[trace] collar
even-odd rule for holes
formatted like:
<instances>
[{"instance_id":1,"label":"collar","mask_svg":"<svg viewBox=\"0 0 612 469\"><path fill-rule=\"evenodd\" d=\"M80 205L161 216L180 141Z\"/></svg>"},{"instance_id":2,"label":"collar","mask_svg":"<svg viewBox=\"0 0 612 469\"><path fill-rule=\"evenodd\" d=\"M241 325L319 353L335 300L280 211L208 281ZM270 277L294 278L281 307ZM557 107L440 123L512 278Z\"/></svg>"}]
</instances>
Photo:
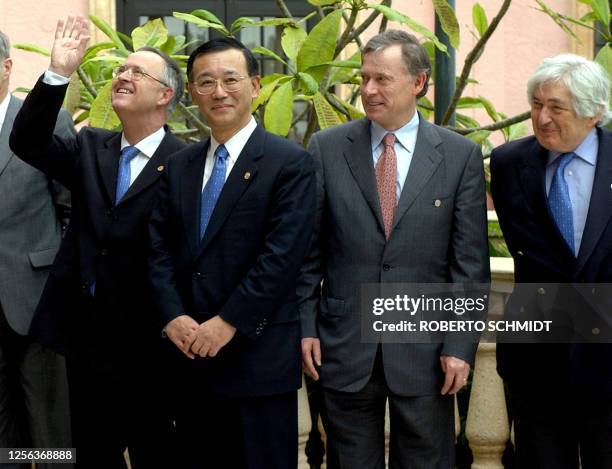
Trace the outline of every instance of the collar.
<instances>
[{"instance_id":1,"label":"collar","mask_svg":"<svg viewBox=\"0 0 612 469\"><path fill-rule=\"evenodd\" d=\"M224 145L229 154L229 158L233 161L236 161L254 130L258 126L252 115L248 123L228 140ZM211 135L211 140L209 152L213 155L220 143Z\"/></svg>"},{"instance_id":2,"label":"collar","mask_svg":"<svg viewBox=\"0 0 612 469\"><path fill-rule=\"evenodd\" d=\"M166 133L165 129L162 125L158 130L146 137L140 141L134 146L139 150L141 154L150 159L158 148ZM122 132L121 139L121 150L130 145Z\"/></svg>"},{"instance_id":3,"label":"collar","mask_svg":"<svg viewBox=\"0 0 612 469\"><path fill-rule=\"evenodd\" d=\"M7 93L6 97L4 99L0 104L0 130L5 120L6 116L6 115L11 97L11 93Z\"/></svg>"},{"instance_id":4,"label":"collar","mask_svg":"<svg viewBox=\"0 0 612 469\"><path fill-rule=\"evenodd\" d=\"M371 128L370 126L372 151L373 151L381 144L382 140L387 133L392 133L396 136L396 140L408 151L411 152L410 148L414 148L414 144L410 145L411 137L418 129L419 123L419 115L416 110L411 120L406 124L400 128L394 131L389 131L385 129L379 124L371 120Z\"/></svg>"},{"instance_id":5,"label":"collar","mask_svg":"<svg viewBox=\"0 0 612 469\"><path fill-rule=\"evenodd\" d=\"M598 140L596 128L594 127L587 135L584 139L573 152L584 161L592 166L595 166L597 160L598 144ZM547 167L553 164L562 153L554 151L549 151L547 165Z\"/></svg>"}]
</instances>

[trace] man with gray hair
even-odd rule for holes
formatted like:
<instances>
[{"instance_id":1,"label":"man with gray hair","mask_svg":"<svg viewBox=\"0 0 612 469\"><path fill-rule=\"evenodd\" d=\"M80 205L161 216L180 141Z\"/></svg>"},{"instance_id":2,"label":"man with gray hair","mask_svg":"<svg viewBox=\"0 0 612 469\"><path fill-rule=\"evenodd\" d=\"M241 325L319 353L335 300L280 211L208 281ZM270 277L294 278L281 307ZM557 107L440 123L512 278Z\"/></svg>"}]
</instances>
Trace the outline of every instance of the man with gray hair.
<instances>
[{"instance_id":1,"label":"man with gray hair","mask_svg":"<svg viewBox=\"0 0 612 469\"><path fill-rule=\"evenodd\" d=\"M52 269L31 328L31 333L46 343L51 343L68 353L68 372L74 445L77 450L77 467L106 469L125 468L124 451L128 447L131 468L172 467L170 448L171 427L161 331L163 325L156 322L147 275L148 221L160 178L170 155L186 146L170 133L165 125L169 111L181 98L184 88L178 64L157 49L144 48L128 55L123 64L114 70L111 85L111 103L122 124L122 132L84 127L75 138L60 138L51 134L52 126L66 91L69 78L79 67L89 39L89 23L84 17L70 15L66 21L58 21L49 68L32 89L16 118L10 140L11 147L19 157L72 189L74 205L72 220Z\"/></svg>"},{"instance_id":2,"label":"man with gray hair","mask_svg":"<svg viewBox=\"0 0 612 469\"><path fill-rule=\"evenodd\" d=\"M453 395L465 385L477 345L469 342L402 343L390 336L378 337L378 343L361 342L360 289L366 283L485 283L489 281L484 170L480 148L462 136L427 122L417 111L417 100L426 94L431 68L427 53L415 37L403 31L389 30L370 39L363 51L361 98L367 117L316 133L308 146L317 168L318 211L312 248L302 268L299 290L302 331L302 354L305 371L322 384L331 451L343 469L381 469L385 467L384 423L385 405L389 401L391 428L389 456L389 468L448 469L455 468Z\"/></svg>"},{"instance_id":3,"label":"man with gray hair","mask_svg":"<svg viewBox=\"0 0 612 469\"><path fill-rule=\"evenodd\" d=\"M599 337L609 337L610 319L609 305L599 316L593 307L593 300L610 298L610 289L592 284L612 282L612 132L601 127L609 121L610 80L605 71L596 63L572 54L565 54L543 60L527 83L534 135L498 147L491 155L491 190L502 230L515 264L515 290L506 305L505 316L520 315L534 317L545 313L545 308L556 313L567 312L582 343L566 343L498 344L498 372L504 380L514 422L516 467L531 469L577 469L580 463L583 469L612 468L612 343L583 343ZM583 283L589 284L589 300L575 291ZM529 288L534 284L563 284L553 293L554 288ZM583 326L591 322L597 325L589 325L585 336Z\"/></svg>"},{"instance_id":4,"label":"man with gray hair","mask_svg":"<svg viewBox=\"0 0 612 469\"><path fill-rule=\"evenodd\" d=\"M22 105L22 101L9 93L9 80L12 68L9 39L0 31L0 346L0 448L35 447L59 448L70 447L70 425L65 364L63 357L28 338L27 333L51 265L60 245L62 228L69 217L70 201L68 190L53 182L44 173L23 162L13 154L9 147L9 137L15 117ZM55 133L68 138L74 135L74 128L69 114L64 110L59 114ZM49 465L39 463L38 467L45 468ZM5 465L1 467L19 467Z\"/></svg>"}]
</instances>

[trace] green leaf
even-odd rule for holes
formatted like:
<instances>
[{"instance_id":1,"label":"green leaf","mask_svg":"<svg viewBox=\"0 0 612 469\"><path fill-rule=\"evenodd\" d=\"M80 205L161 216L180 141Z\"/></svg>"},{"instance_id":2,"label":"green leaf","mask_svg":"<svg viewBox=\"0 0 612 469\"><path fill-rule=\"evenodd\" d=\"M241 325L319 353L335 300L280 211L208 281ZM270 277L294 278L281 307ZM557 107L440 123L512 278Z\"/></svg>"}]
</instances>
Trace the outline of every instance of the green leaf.
<instances>
[{"instance_id":1,"label":"green leaf","mask_svg":"<svg viewBox=\"0 0 612 469\"><path fill-rule=\"evenodd\" d=\"M23 93L28 94L31 90L30 88L22 87L18 87L13 90L13 93Z\"/></svg>"},{"instance_id":2,"label":"green leaf","mask_svg":"<svg viewBox=\"0 0 612 469\"><path fill-rule=\"evenodd\" d=\"M127 35L120 31L116 31L118 36L123 43L128 49L133 50L133 43L131 37ZM129 52L129 51L122 51L122 55L127 56Z\"/></svg>"},{"instance_id":3,"label":"green leaf","mask_svg":"<svg viewBox=\"0 0 612 469\"><path fill-rule=\"evenodd\" d=\"M479 98L471 97L464 97L460 98L457 104L457 109L461 109L480 108L484 107L482 102Z\"/></svg>"},{"instance_id":4,"label":"green leaf","mask_svg":"<svg viewBox=\"0 0 612 469\"><path fill-rule=\"evenodd\" d=\"M279 82L285 78L291 79L292 77L285 75L276 74L279 75L275 79L264 84L262 79L261 83L262 85L260 89L258 97L252 102L251 110L254 112L262 105L266 103L275 89Z\"/></svg>"},{"instance_id":5,"label":"green leaf","mask_svg":"<svg viewBox=\"0 0 612 469\"><path fill-rule=\"evenodd\" d=\"M333 60L342 14L342 10L335 10L323 19L311 30L300 49L296 59L297 65L297 71L302 72L308 71L319 84L325 74L326 68L320 68L315 71L309 71L310 68Z\"/></svg>"},{"instance_id":6,"label":"green leaf","mask_svg":"<svg viewBox=\"0 0 612 469\"><path fill-rule=\"evenodd\" d=\"M446 46L440 42L433 32L418 22L394 9L391 8L384 5L368 4L367 6L382 13L388 20L397 22L406 25L415 32L423 36L432 41L437 48L443 52L447 52Z\"/></svg>"},{"instance_id":7,"label":"green leaf","mask_svg":"<svg viewBox=\"0 0 612 469\"><path fill-rule=\"evenodd\" d=\"M231 36L230 32L226 29L224 25L220 23L214 22L204 19L192 14L183 13L179 12L173 12L173 16L186 22L194 24L199 27L204 28L211 28L219 31L226 36ZM195 10L198 11L205 11L203 10Z\"/></svg>"},{"instance_id":8,"label":"green leaf","mask_svg":"<svg viewBox=\"0 0 612 469\"><path fill-rule=\"evenodd\" d=\"M343 61L336 61L329 63L333 67L327 85L332 86L338 84L349 83L356 77L361 66L361 54L358 50L349 60ZM356 66L352 66L353 63Z\"/></svg>"},{"instance_id":9,"label":"green leaf","mask_svg":"<svg viewBox=\"0 0 612 469\"><path fill-rule=\"evenodd\" d=\"M341 0L308 0L308 3L315 6L325 6L332 5L336 3Z\"/></svg>"},{"instance_id":10,"label":"green leaf","mask_svg":"<svg viewBox=\"0 0 612 469\"><path fill-rule=\"evenodd\" d=\"M343 107L347 110L352 121L353 120L359 119L365 116L364 112L344 100L340 99L341 98L336 97L337 101L341 103Z\"/></svg>"},{"instance_id":11,"label":"green leaf","mask_svg":"<svg viewBox=\"0 0 612 469\"><path fill-rule=\"evenodd\" d=\"M271 96L266 107L264 117L264 123L266 130L278 135L285 136L288 134L291 126L293 110L293 80L290 80L277 88Z\"/></svg>"},{"instance_id":12,"label":"green leaf","mask_svg":"<svg viewBox=\"0 0 612 469\"><path fill-rule=\"evenodd\" d=\"M230 31L234 34L240 29L245 26L245 25L250 26L254 25L255 21L251 18L247 17L242 17L238 18L232 23L230 27Z\"/></svg>"},{"instance_id":13,"label":"green leaf","mask_svg":"<svg viewBox=\"0 0 612 469\"><path fill-rule=\"evenodd\" d=\"M284 78L294 78L285 74L277 73L272 73L274 74L267 75L261 78L260 82L262 87L279 79Z\"/></svg>"},{"instance_id":14,"label":"green leaf","mask_svg":"<svg viewBox=\"0 0 612 469\"><path fill-rule=\"evenodd\" d=\"M170 55L174 53L176 48L176 38L172 36L168 36L167 40L159 47L161 51L162 51L168 55Z\"/></svg>"},{"instance_id":15,"label":"green leaf","mask_svg":"<svg viewBox=\"0 0 612 469\"><path fill-rule=\"evenodd\" d=\"M102 63L106 63L112 66L123 63L126 59L123 57L114 56L108 55L102 55L96 56L91 58L86 61L82 62L81 66L85 66L87 64L99 62Z\"/></svg>"},{"instance_id":16,"label":"green leaf","mask_svg":"<svg viewBox=\"0 0 612 469\"><path fill-rule=\"evenodd\" d=\"M71 75L70 79L64 99L63 106L72 116L78 108L80 101L80 80L76 72Z\"/></svg>"},{"instance_id":17,"label":"green leaf","mask_svg":"<svg viewBox=\"0 0 612 469\"><path fill-rule=\"evenodd\" d=\"M447 0L433 0L435 11L438 16L442 29L447 35L453 48L457 49L459 47L460 37L460 28L453 8L448 4Z\"/></svg>"},{"instance_id":18,"label":"green leaf","mask_svg":"<svg viewBox=\"0 0 612 469\"><path fill-rule=\"evenodd\" d=\"M133 43L134 51L146 46L158 48L166 42L168 38L168 31L164 23L160 18L158 18L149 21L142 26L138 27L133 30L131 35Z\"/></svg>"},{"instance_id":19,"label":"green leaf","mask_svg":"<svg viewBox=\"0 0 612 469\"><path fill-rule=\"evenodd\" d=\"M522 137L526 135L527 133L527 126L523 123L512 124L508 129L508 141L512 141Z\"/></svg>"},{"instance_id":20,"label":"green leaf","mask_svg":"<svg viewBox=\"0 0 612 469\"><path fill-rule=\"evenodd\" d=\"M472 9L472 17L473 23L475 27L478 32L480 37L482 37L488 28L488 22L485 10L483 8L480 3L476 2Z\"/></svg>"},{"instance_id":21,"label":"green leaf","mask_svg":"<svg viewBox=\"0 0 612 469\"><path fill-rule=\"evenodd\" d=\"M602 47L596 56L595 61L601 65L607 73L609 77L612 77L612 47L609 43ZM612 85L611 87L611 96L612 94Z\"/></svg>"},{"instance_id":22,"label":"green leaf","mask_svg":"<svg viewBox=\"0 0 612 469\"><path fill-rule=\"evenodd\" d=\"M105 86L98 90L98 95L91 105L90 116L90 126L95 127L109 129L113 129L120 125L120 122L111 105L111 94L112 82L108 82Z\"/></svg>"},{"instance_id":23,"label":"green leaf","mask_svg":"<svg viewBox=\"0 0 612 469\"><path fill-rule=\"evenodd\" d=\"M168 52L169 56L171 54L176 54L184 49L186 39L184 35L177 35L175 36L170 36L168 40L169 43L172 40L174 40L174 45L173 49ZM161 47L163 48L161 49L165 51L164 47L165 45Z\"/></svg>"},{"instance_id":24,"label":"green leaf","mask_svg":"<svg viewBox=\"0 0 612 469\"><path fill-rule=\"evenodd\" d=\"M474 142L478 144L482 144L490 135L493 132L486 130L478 130L480 131L475 131L468 134L465 136Z\"/></svg>"},{"instance_id":25,"label":"green leaf","mask_svg":"<svg viewBox=\"0 0 612 469\"><path fill-rule=\"evenodd\" d=\"M286 61L284 60L274 52L264 47L260 46L251 49L252 54L258 54L271 57L285 65L288 65Z\"/></svg>"},{"instance_id":26,"label":"green leaf","mask_svg":"<svg viewBox=\"0 0 612 469\"><path fill-rule=\"evenodd\" d=\"M469 116L462 114L458 113L457 112L455 116L458 124L465 128L474 128L479 127L479 123L476 120Z\"/></svg>"},{"instance_id":27,"label":"green leaf","mask_svg":"<svg viewBox=\"0 0 612 469\"><path fill-rule=\"evenodd\" d=\"M76 125L88 119L90 114L89 111L83 111L85 112L81 112L74 120L74 124Z\"/></svg>"},{"instance_id":28,"label":"green leaf","mask_svg":"<svg viewBox=\"0 0 612 469\"><path fill-rule=\"evenodd\" d=\"M95 57L100 51L104 50L113 49L115 46L115 44L111 42L104 42L102 43L98 43L88 47L81 62L85 62L93 57Z\"/></svg>"},{"instance_id":29,"label":"green leaf","mask_svg":"<svg viewBox=\"0 0 612 469\"><path fill-rule=\"evenodd\" d=\"M202 19L215 24L223 26L223 22L216 16L211 12L207 10L201 9L196 9L191 12L191 15L195 16Z\"/></svg>"},{"instance_id":30,"label":"green leaf","mask_svg":"<svg viewBox=\"0 0 612 469\"><path fill-rule=\"evenodd\" d=\"M129 52L124 43L120 38L117 32L107 22L93 14L90 14L89 17L93 24L105 34L106 34L119 50L127 54Z\"/></svg>"},{"instance_id":31,"label":"green leaf","mask_svg":"<svg viewBox=\"0 0 612 469\"><path fill-rule=\"evenodd\" d=\"M256 26L256 27L267 26L275 26L292 25L296 25L296 23L293 19L289 18L270 18L259 21L254 21L252 20L246 24L247 27Z\"/></svg>"},{"instance_id":32,"label":"green leaf","mask_svg":"<svg viewBox=\"0 0 612 469\"><path fill-rule=\"evenodd\" d=\"M314 96L313 102L315 109L320 129L323 129L343 123L343 122L335 110L331 105L319 91Z\"/></svg>"},{"instance_id":33,"label":"green leaf","mask_svg":"<svg viewBox=\"0 0 612 469\"><path fill-rule=\"evenodd\" d=\"M610 21L610 7L609 0L579 0L580 2L588 5L592 8L593 12L596 16L598 21L605 25L607 27L609 27Z\"/></svg>"},{"instance_id":34,"label":"green leaf","mask_svg":"<svg viewBox=\"0 0 612 469\"><path fill-rule=\"evenodd\" d=\"M564 32L573 38L577 40L577 37L573 31L564 23L564 18L549 7L541 0L536 0L536 2L540 7L542 12L546 13Z\"/></svg>"},{"instance_id":35,"label":"green leaf","mask_svg":"<svg viewBox=\"0 0 612 469\"><path fill-rule=\"evenodd\" d=\"M479 98L482 103L487 113L494 121L498 121L499 120L499 116L495 108L491 102L486 98L482 96L477 97Z\"/></svg>"},{"instance_id":36,"label":"green leaf","mask_svg":"<svg viewBox=\"0 0 612 469\"><path fill-rule=\"evenodd\" d=\"M298 76L300 84L300 88L303 90L306 95L314 95L318 91L319 87L318 83L310 74L303 72L298 72Z\"/></svg>"},{"instance_id":37,"label":"green leaf","mask_svg":"<svg viewBox=\"0 0 612 469\"><path fill-rule=\"evenodd\" d=\"M20 43L22 44L15 44L12 46L16 49L22 50L30 52L34 52L43 55L43 56L50 57L50 52L46 49L36 45L32 44Z\"/></svg>"},{"instance_id":38,"label":"green leaf","mask_svg":"<svg viewBox=\"0 0 612 469\"><path fill-rule=\"evenodd\" d=\"M282 48L287 57L291 60L296 60L298 53L307 36L307 34L305 30L299 27L288 26L284 28L282 35L281 42Z\"/></svg>"}]
</instances>

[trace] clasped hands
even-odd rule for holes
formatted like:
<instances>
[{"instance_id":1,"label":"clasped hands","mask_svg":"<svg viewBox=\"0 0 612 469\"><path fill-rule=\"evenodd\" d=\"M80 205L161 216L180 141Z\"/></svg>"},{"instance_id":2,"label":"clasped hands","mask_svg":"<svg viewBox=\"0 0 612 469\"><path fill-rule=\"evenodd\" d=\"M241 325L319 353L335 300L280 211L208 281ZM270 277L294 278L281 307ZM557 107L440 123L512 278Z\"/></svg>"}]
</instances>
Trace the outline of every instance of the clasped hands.
<instances>
[{"instance_id":1,"label":"clasped hands","mask_svg":"<svg viewBox=\"0 0 612 469\"><path fill-rule=\"evenodd\" d=\"M216 356L220 349L226 345L233 337L236 331L236 328L217 315L199 325L192 317L185 315L181 315L169 322L164 329L169 339L188 357L192 359L197 355L201 357L212 357Z\"/></svg>"}]
</instances>

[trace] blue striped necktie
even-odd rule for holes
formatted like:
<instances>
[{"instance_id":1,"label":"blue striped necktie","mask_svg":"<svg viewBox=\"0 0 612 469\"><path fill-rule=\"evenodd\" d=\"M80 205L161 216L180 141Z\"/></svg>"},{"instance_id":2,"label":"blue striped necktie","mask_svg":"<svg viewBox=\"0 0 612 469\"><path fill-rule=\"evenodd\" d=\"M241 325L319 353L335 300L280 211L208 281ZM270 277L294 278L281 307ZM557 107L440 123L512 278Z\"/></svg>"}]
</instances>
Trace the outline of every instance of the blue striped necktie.
<instances>
[{"instance_id":1,"label":"blue striped necktie","mask_svg":"<svg viewBox=\"0 0 612 469\"><path fill-rule=\"evenodd\" d=\"M548 197L548 201L551 212L558 228L570 249L575 253L574 230L572 206L567 182L565 178L565 169L572 160L576 153L571 152L563 154L558 157L558 165L553 177Z\"/></svg>"},{"instance_id":2,"label":"blue striped necktie","mask_svg":"<svg viewBox=\"0 0 612 469\"><path fill-rule=\"evenodd\" d=\"M134 146L127 146L121 150L121 154L118 173L115 200L115 205L118 204L129 188L131 176L130 161L140 153L139 149Z\"/></svg>"},{"instance_id":3,"label":"blue striped necktie","mask_svg":"<svg viewBox=\"0 0 612 469\"><path fill-rule=\"evenodd\" d=\"M213 211L225 182L226 170L226 160L229 154L224 145L219 145L215 151L215 155L213 171L202 192L201 197L200 226L200 241L204 236Z\"/></svg>"}]
</instances>

